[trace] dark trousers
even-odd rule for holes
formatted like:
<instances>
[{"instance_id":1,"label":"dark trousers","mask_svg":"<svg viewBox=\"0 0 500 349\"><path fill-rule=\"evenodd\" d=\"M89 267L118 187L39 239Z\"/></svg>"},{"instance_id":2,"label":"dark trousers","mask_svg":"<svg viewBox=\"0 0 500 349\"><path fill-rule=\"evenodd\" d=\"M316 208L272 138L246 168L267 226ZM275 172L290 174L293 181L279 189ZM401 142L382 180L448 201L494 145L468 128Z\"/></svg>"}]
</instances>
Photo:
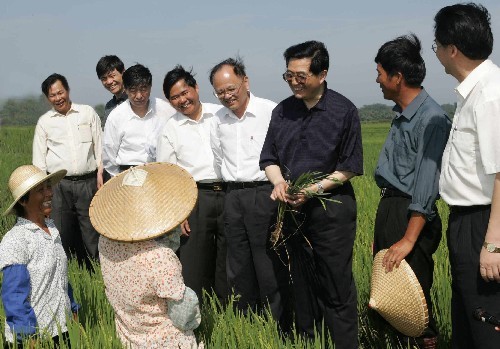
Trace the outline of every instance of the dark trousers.
<instances>
[{"instance_id":1,"label":"dark trousers","mask_svg":"<svg viewBox=\"0 0 500 349\"><path fill-rule=\"evenodd\" d=\"M89 268L91 265L90 258L97 260L98 256L98 241L99 235L90 222L89 213L89 207L92 199L97 190L97 181L96 177L75 181L63 179L57 184L53 188L52 210L51 217L59 231L64 249L68 257L75 255L80 263L86 263Z\"/></svg>"},{"instance_id":2,"label":"dark trousers","mask_svg":"<svg viewBox=\"0 0 500 349\"><path fill-rule=\"evenodd\" d=\"M358 348L357 292L352 273L352 257L356 228L356 204L353 189L349 182L336 189L329 197L342 203L326 202L326 210L317 199L309 199L295 216L296 220L300 227L288 219L285 226L285 234L290 237L288 241L291 274L293 286L293 292L295 319L298 331L303 335L313 338L315 328L320 331L324 320L324 326L335 342L336 349Z\"/></svg>"},{"instance_id":3,"label":"dark trousers","mask_svg":"<svg viewBox=\"0 0 500 349\"><path fill-rule=\"evenodd\" d=\"M500 319L500 284L493 282L486 282L481 278L479 266L479 258L488 225L490 210L489 206L481 206L474 209L458 212L452 209L450 214L447 234L452 278L452 349L496 349L500 348L500 333L496 332L491 325L483 323L473 319L472 313L478 306Z\"/></svg>"},{"instance_id":4,"label":"dark trousers","mask_svg":"<svg viewBox=\"0 0 500 349\"><path fill-rule=\"evenodd\" d=\"M189 237L182 236L179 251L179 255L182 266L182 272L185 284L196 292L200 301L202 300L202 288L209 292L214 291L220 301L224 303L229 294L229 290L226 272L226 244L224 230L223 213L225 192L221 191L215 191L211 189L198 189L198 200L188 220L191 231Z\"/></svg>"},{"instance_id":5,"label":"dark trousers","mask_svg":"<svg viewBox=\"0 0 500 349\"><path fill-rule=\"evenodd\" d=\"M442 224L438 213L433 220L425 224L413 249L405 258L406 262L410 265L418 279L425 296L429 313L429 323L428 327L425 331L423 337L434 337L438 335L438 329L432 311L433 308L430 294L433 278L434 262L432 256L438 248L442 235ZM381 250L390 248L392 245L402 239L406 231L410 217L408 207L411 203L411 198L395 197L385 197L380 200L376 216L374 238L374 255Z\"/></svg>"},{"instance_id":6,"label":"dark trousers","mask_svg":"<svg viewBox=\"0 0 500 349\"><path fill-rule=\"evenodd\" d=\"M272 184L251 188L228 190L226 194L224 220L227 245L227 272L229 284L236 294L240 296L237 307L245 313L249 307L254 310L258 310L269 304L273 317L282 322L286 312L284 308L285 288L280 285L287 285L287 275L285 267L279 260L277 255L270 247L270 227L275 223L277 203L271 200Z\"/></svg>"}]
</instances>

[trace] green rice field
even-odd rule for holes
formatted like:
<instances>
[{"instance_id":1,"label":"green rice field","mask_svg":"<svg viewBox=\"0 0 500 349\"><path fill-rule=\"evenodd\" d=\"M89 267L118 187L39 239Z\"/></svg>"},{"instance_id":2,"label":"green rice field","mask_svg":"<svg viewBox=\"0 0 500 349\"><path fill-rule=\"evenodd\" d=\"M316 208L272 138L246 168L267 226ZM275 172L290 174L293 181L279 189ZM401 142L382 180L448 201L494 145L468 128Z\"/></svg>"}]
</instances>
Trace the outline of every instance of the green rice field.
<instances>
[{"instance_id":1,"label":"green rice field","mask_svg":"<svg viewBox=\"0 0 500 349\"><path fill-rule=\"evenodd\" d=\"M389 129L390 123L367 123L362 125L364 153L364 164L365 176L353 179L358 205L358 228L354 251L353 271L358 289L359 333L360 348L413 348L409 343L398 343L392 330L369 311L367 306L369 297L370 280L372 260L371 249L374 220L379 198L379 191L373 179L373 173L381 146ZM240 349L269 348L325 348L329 339L319 336L313 341L308 342L294 335L280 336L275 323L266 316L254 314L244 316L234 312L230 306L222 310L208 294L202 312L202 324L196 333L198 338L204 342L206 348L236 348ZM69 332L73 348L123 348L116 336L112 309L105 298L103 281L98 268L95 274L91 274L70 261L69 277L73 287L76 300L82 305L78 322L70 321ZM448 208L442 201L437 203L443 222L443 240L435 256L435 270L432 294L434 305L434 314L440 329L439 348L450 348L451 320L450 312L451 294L451 282L445 236ZM7 186L8 176L17 166L31 163L31 147L34 128L0 127L0 206L4 211L11 199ZM14 225L14 217L0 217L0 237ZM0 307L0 348L4 343L4 309ZM51 348L51 341L39 340L33 348Z\"/></svg>"}]
</instances>

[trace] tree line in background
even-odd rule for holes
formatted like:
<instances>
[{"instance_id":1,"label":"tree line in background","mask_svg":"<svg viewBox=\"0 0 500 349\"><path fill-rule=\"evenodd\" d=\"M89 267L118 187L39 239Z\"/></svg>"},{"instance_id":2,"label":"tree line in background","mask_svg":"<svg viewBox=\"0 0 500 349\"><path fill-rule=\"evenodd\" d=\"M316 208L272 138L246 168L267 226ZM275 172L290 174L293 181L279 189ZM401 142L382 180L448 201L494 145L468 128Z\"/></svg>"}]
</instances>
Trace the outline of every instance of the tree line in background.
<instances>
[{"instance_id":1,"label":"tree line in background","mask_svg":"<svg viewBox=\"0 0 500 349\"><path fill-rule=\"evenodd\" d=\"M36 125L38 118L51 108L44 95L39 96L30 96L22 98L10 98L5 101L0 110L0 125L21 126ZM392 119L393 115L392 107L385 104L377 103L375 104L365 105L358 109L361 121L369 122L388 120ZM442 107L449 116L452 118L457 104L443 104ZM104 115L104 104L99 104L93 107L100 116Z\"/></svg>"}]
</instances>

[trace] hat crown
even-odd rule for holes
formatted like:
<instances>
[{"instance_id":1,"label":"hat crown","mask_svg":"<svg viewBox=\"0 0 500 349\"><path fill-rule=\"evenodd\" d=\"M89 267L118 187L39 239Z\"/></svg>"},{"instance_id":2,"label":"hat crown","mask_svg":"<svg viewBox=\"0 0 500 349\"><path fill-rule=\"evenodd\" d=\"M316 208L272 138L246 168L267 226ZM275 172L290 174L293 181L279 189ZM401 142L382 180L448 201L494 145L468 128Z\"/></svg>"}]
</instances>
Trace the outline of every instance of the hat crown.
<instances>
[{"instance_id":1,"label":"hat crown","mask_svg":"<svg viewBox=\"0 0 500 349\"><path fill-rule=\"evenodd\" d=\"M8 186L10 191L13 198L16 198L22 190L23 191L33 183L37 182L41 179L47 175L41 170L37 167L33 165L24 165L15 169L12 173L9 179Z\"/></svg>"}]
</instances>

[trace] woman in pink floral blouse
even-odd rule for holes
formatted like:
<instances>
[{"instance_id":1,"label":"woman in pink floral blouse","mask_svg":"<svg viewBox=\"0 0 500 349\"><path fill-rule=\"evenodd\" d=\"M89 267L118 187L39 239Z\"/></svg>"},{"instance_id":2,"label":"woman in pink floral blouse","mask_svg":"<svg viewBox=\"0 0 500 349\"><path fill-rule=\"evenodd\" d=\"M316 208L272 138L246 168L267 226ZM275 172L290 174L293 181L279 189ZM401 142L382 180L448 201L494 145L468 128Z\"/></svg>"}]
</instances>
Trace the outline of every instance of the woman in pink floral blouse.
<instances>
[{"instance_id":1,"label":"woman in pink floral blouse","mask_svg":"<svg viewBox=\"0 0 500 349\"><path fill-rule=\"evenodd\" d=\"M196 184L187 172L175 165L164 163L152 163L130 169L114 177L99 190L91 204L90 213L92 224L101 235L99 243L99 251L103 278L106 288L106 295L115 312L116 333L127 348L199 348L193 330L199 326L201 319L197 296L194 291L185 286L182 276L182 267L175 253L179 245L179 233L175 227L188 216L196 201Z\"/></svg>"}]
</instances>

